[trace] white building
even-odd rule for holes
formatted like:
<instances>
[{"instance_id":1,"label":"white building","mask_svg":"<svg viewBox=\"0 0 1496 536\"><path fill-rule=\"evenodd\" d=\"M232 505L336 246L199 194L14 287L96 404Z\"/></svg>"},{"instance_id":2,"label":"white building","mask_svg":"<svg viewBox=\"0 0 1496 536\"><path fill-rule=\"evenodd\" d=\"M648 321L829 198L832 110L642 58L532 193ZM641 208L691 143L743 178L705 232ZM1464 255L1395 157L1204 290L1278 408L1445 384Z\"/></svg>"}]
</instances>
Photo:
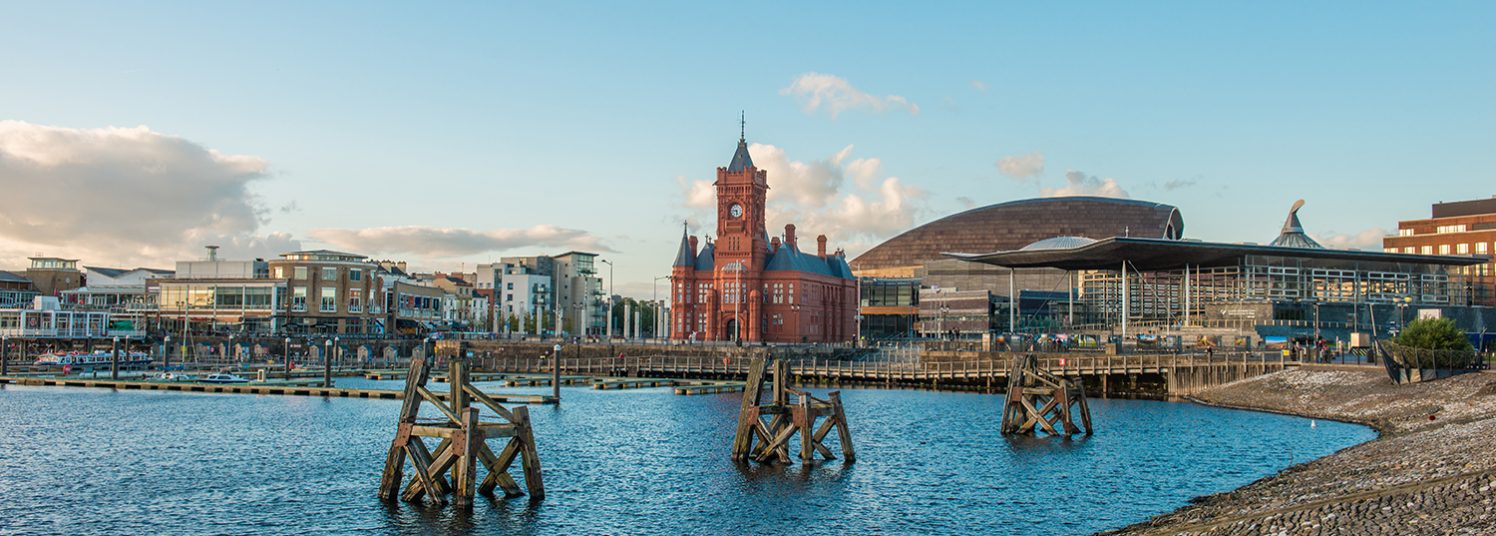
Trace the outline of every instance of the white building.
<instances>
[{"instance_id":1,"label":"white building","mask_svg":"<svg viewBox=\"0 0 1496 536\"><path fill-rule=\"evenodd\" d=\"M162 269L142 268L131 269L98 267L85 267L84 281L86 286L61 292L62 302L72 306L121 309L133 306L142 306L148 303L147 282L152 279L173 277L174 272Z\"/></svg>"}]
</instances>

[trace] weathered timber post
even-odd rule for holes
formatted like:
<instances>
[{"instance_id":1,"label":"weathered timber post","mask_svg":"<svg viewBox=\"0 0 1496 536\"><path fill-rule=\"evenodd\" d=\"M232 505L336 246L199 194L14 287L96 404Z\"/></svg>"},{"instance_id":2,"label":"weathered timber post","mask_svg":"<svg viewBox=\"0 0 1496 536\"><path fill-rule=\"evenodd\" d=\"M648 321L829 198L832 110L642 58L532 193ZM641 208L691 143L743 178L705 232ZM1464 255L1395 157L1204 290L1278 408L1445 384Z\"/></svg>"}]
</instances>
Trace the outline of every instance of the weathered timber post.
<instances>
[{"instance_id":1,"label":"weathered timber post","mask_svg":"<svg viewBox=\"0 0 1496 536\"><path fill-rule=\"evenodd\" d=\"M1082 384L1055 375L1040 367L1034 355L1025 355L1016 359L1008 378L1008 387L1001 419L1001 433L1005 435L1014 434L1033 434L1040 428L1052 435L1063 435L1053 425L1060 424L1067 436L1080 433L1081 429L1074 425L1072 406L1078 406L1085 435L1091 435L1093 430Z\"/></svg>"},{"instance_id":2,"label":"weathered timber post","mask_svg":"<svg viewBox=\"0 0 1496 536\"><path fill-rule=\"evenodd\" d=\"M416 501L426 496L435 505L445 505L447 492L454 494L453 503L460 507L470 507L476 493L491 495L495 489L502 489L508 498L525 494L507 471L516 459L520 460L527 490L534 501L544 499L539 460L526 407L505 408L472 385L461 341L444 341L438 345L438 352L448 353L450 393L435 393L424 387L430 375L427 360L418 357L412 359L395 437L388 453L378 495L381 499L392 500L398 496L406 501ZM441 414L442 418L422 419L418 414L422 403L427 403ZM401 494L403 471L407 458L416 474ZM498 455L486 444L489 438L509 438L505 447ZM484 407L497 416L497 421L483 422L480 413ZM437 448L430 450L423 437L440 438ZM480 484L477 478L477 467L482 464L488 471ZM453 477L450 485L446 477L449 471ZM469 406L476 400L480 407Z\"/></svg>"},{"instance_id":3,"label":"weathered timber post","mask_svg":"<svg viewBox=\"0 0 1496 536\"><path fill-rule=\"evenodd\" d=\"M770 363L764 357L754 357L750 366L740 412L740 418L733 444L732 458L741 463L756 461L762 463L777 460L790 463L789 446L791 438L798 433L800 437L800 458L806 462L813 461L817 452L827 460L836 458L822 442L833 428L838 429L838 435L845 463L854 463L855 455L843 407L838 392L831 392L826 400L817 398L804 391L789 387L790 373L789 363L781 359L773 360L771 397L767 404L762 401L763 385ZM767 423L761 418L766 415L771 417ZM817 427L816 421L822 418L826 419ZM791 403L789 395L794 395L797 399Z\"/></svg>"}]
</instances>

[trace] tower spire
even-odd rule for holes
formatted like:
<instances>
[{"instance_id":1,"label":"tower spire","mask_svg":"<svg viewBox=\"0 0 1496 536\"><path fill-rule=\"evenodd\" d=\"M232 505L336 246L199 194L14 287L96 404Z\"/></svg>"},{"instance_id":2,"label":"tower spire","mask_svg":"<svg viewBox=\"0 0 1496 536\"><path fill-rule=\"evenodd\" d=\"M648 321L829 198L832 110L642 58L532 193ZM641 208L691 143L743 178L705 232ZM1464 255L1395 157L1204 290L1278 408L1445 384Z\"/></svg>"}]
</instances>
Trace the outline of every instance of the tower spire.
<instances>
[{"instance_id":1,"label":"tower spire","mask_svg":"<svg viewBox=\"0 0 1496 536\"><path fill-rule=\"evenodd\" d=\"M745 143L745 112L740 109L740 143Z\"/></svg>"}]
</instances>

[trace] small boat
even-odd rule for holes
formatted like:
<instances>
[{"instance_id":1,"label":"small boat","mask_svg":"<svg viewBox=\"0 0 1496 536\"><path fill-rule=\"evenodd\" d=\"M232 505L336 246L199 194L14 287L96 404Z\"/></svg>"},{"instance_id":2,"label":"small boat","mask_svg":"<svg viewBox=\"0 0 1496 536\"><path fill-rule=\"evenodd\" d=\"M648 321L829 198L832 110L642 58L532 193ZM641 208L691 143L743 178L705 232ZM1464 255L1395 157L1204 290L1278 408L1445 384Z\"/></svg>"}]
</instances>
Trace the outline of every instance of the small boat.
<instances>
[{"instance_id":1,"label":"small boat","mask_svg":"<svg viewBox=\"0 0 1496 536\"><path fill-rule=\"evenodd\" d=\"M190 375L170 372L163 372L154 376L152 379L159 381L196 381L196 377Z\"/></svg>"},{"instance_id":2,"label":"small boat","mask_svg":"<svg viewBox=\"0 0 1496 536\"><path fill-rule=\"evenodd\" d=\"M238 383L248 383L248 379L230 373L223 372L219 373L214 373L199 381L203 383L215 383L219 384Z\"/></svg>"},{"instance_id":3,"label":"small boat","mask_svg":"<svg viewBox=\"0 0 1496 536\"><path fill-rule=\"evenodd\" d=\"M40 366L70 367L74 368L87 367L110 367L114 361L114 357L111 351L75 352L51 352L39 355L34 364ZM148 354L141 352L122 352L119 358L119 366L125 367L130 366L147 365L151 363L152 359Z\"/></svg>"}]
</instances>

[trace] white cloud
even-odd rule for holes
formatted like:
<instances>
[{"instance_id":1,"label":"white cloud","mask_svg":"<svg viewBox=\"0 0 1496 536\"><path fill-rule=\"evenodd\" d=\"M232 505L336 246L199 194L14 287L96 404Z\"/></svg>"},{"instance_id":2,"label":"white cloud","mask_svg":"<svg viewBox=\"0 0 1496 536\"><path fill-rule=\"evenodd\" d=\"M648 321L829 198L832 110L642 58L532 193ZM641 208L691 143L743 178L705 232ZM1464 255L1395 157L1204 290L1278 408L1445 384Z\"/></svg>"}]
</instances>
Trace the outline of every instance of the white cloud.
<instances>
[{"instance_id":1,"label":"white cloud","mask_svg":"<svg viewBox=\"0 0 1496 536\"><path fill-rule=\"evenodd\" d=\"M1012 178L1021 180L1036 177L1044 171L1045 163L1045 156L1038 151L1030 154L1006 156L996 161L995 165L1001 173Z\"/></svg>"},{"instance_id":2,"label":"white cloud","mask_svg":"<svg viewBox=\"0 0 1496 536\"><path fill-rule=\"evenodd\" d=\"M0 189L6 197L0 215L0 246L7 252L20 251L81 258L89 264L150 265L169 267L174 260L199 257L203 244L221 244L224 256L247 257L279 253L276 248L297 249L298 243L285 234L257 235L264 215L270 212L248 188L254 182L268 177L268 162L256 156L224 154L189 140L152 131L149 127L80 129L48 126L10 120L0 121ZM13 263L21 261L8 253L0 262Z\"/></svg>"},{"instance_id":3,"label":"white cloud","mask_svg":"<svg viewBox=\"0 0 1496 536\"><path fill-rule=\"evenodd\" d=\"M985 92L989 89L989 85L985 82L980 80L971 80L970 85L977 91L981 92Z\"/></svg>"},{"instance_id":4,"label":"white cloud","mask_svg":"<svg viewBox=\"0 0 1496 536\"><path fill-rule=\"evenodd\" d=\"M1071 170L1066 173L1066 186L1059 188L1041 188L1041 194L1045 197L1090 196L1128 198L1129 194L1119 186L1118 182L1112 178L1099 178L1095 176L1091 176L1079 171Z\"/></svg>"},{"instance_id":5,"label":"white cloud","mask_svg":"<svg viewBox=\"0 0 1496 536\"><path fill-rule=\"evenodd\" d=\"M1379 227L1374 227L1350 234L1331 232L1326 234L1310 233L1311 237L1325 247L1335 249L1348 249L1380 251L1383 246L1383 238L1389 234L1387 230Z\"/></svg>"},{"instance_id":6,"label":"white cloud","mask_svg":"<svg viewBox=\"0 0 1496 536\"><path fill-rule=\"evenodd\" d=\"M783 150L773 145L754 144L749 147L755 164L767 172L770 187L766 218L767 231L772 235L780 235L786 223L794 223L802 240L801 249L814 250L814 237L819 234L827 234L832 249L841 248L854 255L911 226L915 218L923 209L926 192L893 176L878 178L881 173L881 160L877 158L851 158L853 146L847 146L824 159L805 161L790 159ZM694 211L693 221L712 222L714 217L715 193L710 180L687 181L678 179L688 208Z\"/></svg>"},{"instance_id":7,"label":"white cloud","mask_svg":"<svg viewBox=\"0 0 1496 536\"><path fill-rule=\"evenodd\" d=\"M548 225L537 225L523 229L497 229L484 231L471 229L412 226L382 227L358 229L315 229L308 234L313 238L337 248L370 255L411 255L423 257L451 258L530 247L570 248L609 252L614 251L603 244L598 238L584 231Z\"/></svg>"},{"instance_id":8,"label":"white cloud","mask_svg":"<svg viewBox=\"0 0 1496 536\"><path fill-rule=\"evenodd\" d=\"M780 94L794 97L801 102L803 110L808 114L824 108L831 118L835 118L845 111L864 108L878 112L882 112L890 108L901 108L916 116L920 107L899 95L876 96L855 88L846 79L833 75L813 72L809 72L796 77L789 86L781 89Z\"/></svg>"}]
</instances>

